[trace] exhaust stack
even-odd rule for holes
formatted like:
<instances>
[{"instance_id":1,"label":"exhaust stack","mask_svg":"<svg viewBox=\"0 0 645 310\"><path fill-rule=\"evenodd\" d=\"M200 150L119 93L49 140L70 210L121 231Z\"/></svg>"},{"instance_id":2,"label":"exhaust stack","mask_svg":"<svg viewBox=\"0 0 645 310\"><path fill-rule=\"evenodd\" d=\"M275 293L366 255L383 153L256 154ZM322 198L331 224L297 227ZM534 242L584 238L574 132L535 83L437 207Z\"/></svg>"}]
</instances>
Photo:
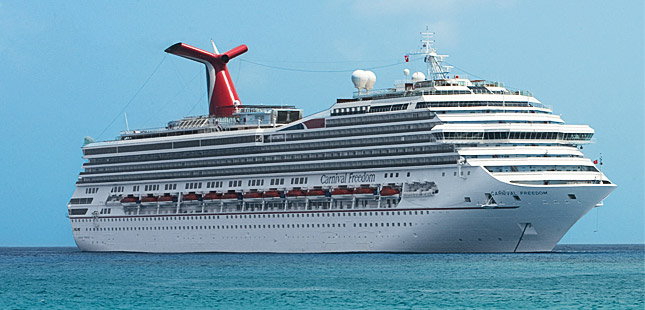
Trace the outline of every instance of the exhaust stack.
<instances>
[{"instance_id":1,"label":"exhaust stack","mask_svg":"<svg viewBox=\"0 0 645 310\"><path fill-rule=\"evenodd\" d=\"M207 86L209 105L209 115L219 117L230 117L236 108L242 107L226 65L231 59L244 53L249 50L246 45L241 45L219 55L214 45L215 53L208 52L183 43L176 43L165 50L165 52L203 63L206 67Z\"/></svg>"}]
</instances>

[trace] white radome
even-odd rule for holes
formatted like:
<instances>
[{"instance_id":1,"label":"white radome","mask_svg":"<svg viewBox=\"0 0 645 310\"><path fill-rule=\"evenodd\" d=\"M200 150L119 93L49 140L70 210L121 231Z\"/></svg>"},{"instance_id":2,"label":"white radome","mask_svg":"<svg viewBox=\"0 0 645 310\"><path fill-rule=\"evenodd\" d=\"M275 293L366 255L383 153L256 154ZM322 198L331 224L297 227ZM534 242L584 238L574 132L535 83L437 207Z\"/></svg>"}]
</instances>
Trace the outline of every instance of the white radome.
<instances>
[{"instance_id":1,"label":"white radome","mask_svg":"<svg viewBox=\"0 0 645 310\"><path fill-rule=\"evenodd\" d=\"M376 75L371 71L364 71L367 77L367 81L365 87L365 88L367 91L368 94L370 90L373 89L374 85L376 81Z\"/></svg>"},{"instance_id":2,"label":"white radome","mask_svg":"<svg viewBox=\"0 0 645 310\"><path fill-rule=\"evenodd\" d=\"M416 72L412 74L412 81L415 82L424 81L426 79L425 75L421 72Z\"/></svg>"},{"instance_id":3,"label":"white radome","mask_svg":"<svg viewBox=\"0 0 645 310\"><path fill-rule=\"evenodd\" d=\"M365 71L361 70L355 70L352 74L351 78L354 85L359 91L359 93L361 89L365 88L366 85L368 80L368 77Z\"/></svg>"}]
</instances>

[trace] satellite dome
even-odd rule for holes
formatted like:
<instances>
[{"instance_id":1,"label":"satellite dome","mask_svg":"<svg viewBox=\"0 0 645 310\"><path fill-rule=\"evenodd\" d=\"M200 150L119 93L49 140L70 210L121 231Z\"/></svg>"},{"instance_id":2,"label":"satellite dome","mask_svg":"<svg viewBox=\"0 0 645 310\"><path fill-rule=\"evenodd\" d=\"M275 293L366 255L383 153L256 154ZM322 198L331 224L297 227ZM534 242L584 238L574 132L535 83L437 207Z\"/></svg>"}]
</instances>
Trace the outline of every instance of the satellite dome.
<instances>
[{"instance_id":1,"label":"satellite dome","mask_svg":"<svg viewBox=\"0 0 645 310\"><path fill-rule=\"evenodd\" d=\"M361 89L365 88L366 85L368 80L368 76L366 72L362 70L355 70L352 74L351 78L354 85L358 90L360 95Z\"/></svg>"},{"instance_id":2,"label":"satellite dome","mask_svg":"<svg viewBox=\"0 0 645 310\"><path fill-rule=\"evenodd\" d=\"M376 81L376 77L374 73L371 71L364 71L367 77L367 81L365 87L365 88L368 94L370 90L373 89L374 85Z\"/></svg>"},{"instance_id":3,"label":"satellite dome","mask_svg":"<svg viewBox=\"0 0 645 310\"><path fill-rule=\"evenodd\" d=\"M406 69L403 70L403 72L406 77L410 75L410 70L406 68Z\"/></svg>"},{"instance_id":4,"label":"satellite dome","mask_svg":"<svg viewBox=\"0 0 645 310\"><path fill-rule=\"evenodd\" d=\"M412 81L415 82L424 81L426 79L425 75L421 72L416 72L412 74Z\"/></svg>"}]
</instances>

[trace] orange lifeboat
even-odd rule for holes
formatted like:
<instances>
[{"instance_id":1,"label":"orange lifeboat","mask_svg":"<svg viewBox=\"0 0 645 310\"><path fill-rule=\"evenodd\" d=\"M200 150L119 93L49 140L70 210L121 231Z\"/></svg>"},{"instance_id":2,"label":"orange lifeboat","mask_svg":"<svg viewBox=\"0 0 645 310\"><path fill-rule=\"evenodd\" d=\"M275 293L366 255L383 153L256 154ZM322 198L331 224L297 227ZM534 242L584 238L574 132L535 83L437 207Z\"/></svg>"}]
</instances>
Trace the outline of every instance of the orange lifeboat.
<instances>
[{"instance_id":1,"label":"orange lifeboat","mask_svg":"<svg viewBox=\"0 0 645 310\"><path fill-rule=\"evenodd\" d=\"M247 202L256 202L261 201L263 197L262 193L258 192L248 192L244 194L243 195L243 199Z\"/></svg>"},{"instance_id":2,"label":"orange lifeboat","mask_svg":"<svg viewBox=\"0 0 645 310\"><path fill-rule=\"evenodd\" d=\"M221 195L221 201L225 203L239 202L238 201L238 193L234 192L229 192Z\"/></svg>"},{"instance_id":3,"label":"orange lifeboat","mask_svg":"<svg viewBox=\"0 0 645 310\"><path fill-rule=\"evenodd\" d=\"M357 198L364 198L362 199L369 198L373 198L376 191L374 188L365 187L361 187L354 190L353 195Z\"/></svg>"},{"instance_id":4,"label":"orange lifeboat","mask_svg":"<svg viewBox=\"0 0 645 310\"><path fill-rule=\"evenodd\" d=\"M146 206L156 206L158 199L158 198L152 195L147 195L149 196L143 197L141 199L141 205Z\"/></svg>"},{"instance_id":5,"label":"orange lifeboat","mask_svg":"<svg viewBox=\"0 0 645 310\"><path fill-rule=\"evenodd\" d=\"M167 194L163 196L160 196L157 200L160 206L161 205L171 205L175 202L174 201L175 196L172 196Z\"/></svg>"},{"instance_id":6,"label":"orange lifeboat","mask_svg":"<svg viewBox=\"0 0 645 310\"><path fill-rule=\"evenodd\" d=\"M198 204L199 202L199 196L194 193L188 193L182 197L182 199L185 204Z\"/></svg>"},{"instance_id":7,"label":"orange lifeboat","mask_svg":"<svg viewBox=\"0 0 645 310\"><path fill-rule=\"evenodd\" d=\"M282 198L279 191L275 190L269 190L271 191L266 191L264 194L264 200L269 201L274 200L278 200L282 199Z\"/></svg>"},{"instance_id":8,"label":"orange lifeboat","mask_svg":"<svg viewBox=\"0 0 645 310\"><path fill-rule=\"evenodd\" d=\"M120 200L121 204L125 207L129 207L136 206L137 202L137 198L132 196L127 196L129 197L124 197L124 198Z\"/></svg>"},{"instance_id":9,"label":"orange lifeboat","mask_svg":"<svg viewBox=\"0 0 645 310\"><path fill-rule=\"evenodd\" d=\"M388 186L385 186L381 189L380 194L381 196L390 197L399 197L400 193L399 190L392 188Z\"/></svg>"},{"instance_id":10,"label":"orange lifeboat","mask_svg":"<svg viewBox=\"0 0 645 310\"><path fill-rule=\"evenodd\" d=\"M289 191L285 194L285 195L288 200L301 200L306 198L306 194L303 190L297 189L293 189Z\"/></svg>"},{"instance_id":11,"label":"orange lifeboat","mask_svg":"<svg viewBox=\"0 0 645 310\"><path fill-rule=\"evenodd\" d=\"M205 194L202 199L204 203L210 204L219 202L219 199L221 199L221 194L219 194L215 192L210 192L206 194Z\"/></svg>"},{"instance_id":12,"label":"orange lifeboat","mask_svg":"<svg viewBox=\"0 0 645 310\"><path fill-rule=\"evenodd\" d=\"M326 195L326 191L325 191L321 189L312 189L308 191L307 190L306 195L309 200L324 200L327 198Z\"/></svg>"},{"instance_id":13,"label":"orange lifeboat","mask_svg":"<svg viewBox=\"0 0 645 310\"><path fill-rule=\"evenodd\" d=\"M337 199L352 199L353 189L343 188L337 188L333 190L332 189L331 194L332 198Z\"/></svg>"}]
</instances>

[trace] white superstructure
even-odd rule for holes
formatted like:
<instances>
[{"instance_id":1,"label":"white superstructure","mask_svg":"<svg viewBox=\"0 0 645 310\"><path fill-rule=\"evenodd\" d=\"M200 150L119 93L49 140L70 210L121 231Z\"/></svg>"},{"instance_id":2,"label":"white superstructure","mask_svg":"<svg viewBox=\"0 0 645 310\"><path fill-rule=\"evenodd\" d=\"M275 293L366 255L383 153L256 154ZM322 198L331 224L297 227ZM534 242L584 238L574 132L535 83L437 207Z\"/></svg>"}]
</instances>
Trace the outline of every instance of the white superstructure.
<instances>
[{"instance_id":1,"label":"white superstructure","mask_svg":"<svg viewBox=\"0 0 645 310\"><path fill-rule=\"evenodd\" d=\"M85 162L68 209L74 237L81 251L180 252L513 252L550 251L576 221L601 202L615 187L579 149L591 141L594 131L587 125L565 125L563 120L528 92L509 91L500 83L448 76L448 71L426 37L423 54L428 65L427 81L423 73L413 74L414 81L402 81L390 89L360 92L361 86L352 98L340 99L327 110L302 118L302 111L292 107L242 106L230 117L188 117L161 129L123 132L116 141L88 142L83 148ZM365 76L355 72L357 82ZM365 81L376 80L372 73Z\"/></svg>"}]
</instances>

